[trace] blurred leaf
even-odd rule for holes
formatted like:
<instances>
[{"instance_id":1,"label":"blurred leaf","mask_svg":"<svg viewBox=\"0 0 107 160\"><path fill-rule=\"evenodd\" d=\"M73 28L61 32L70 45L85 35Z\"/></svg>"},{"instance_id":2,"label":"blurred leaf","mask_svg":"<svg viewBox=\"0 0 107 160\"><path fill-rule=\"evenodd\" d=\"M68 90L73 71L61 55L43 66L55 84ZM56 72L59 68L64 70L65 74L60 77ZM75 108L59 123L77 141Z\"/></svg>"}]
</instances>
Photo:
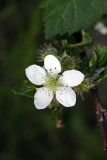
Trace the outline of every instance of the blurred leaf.
<instances>
[{"instance_id":1,"label":"blurred leaf","mask_svg":"<svg viewBox=\"0 0 107 160\"><path fill-rule=\"evenodd\" d=\"M36 89L35 85L32 84L26 80L27 81L21 82L23 83L18 84L14 87L13 92L15 94L17 94L25 96L32 98L33 98L34 95L36 91Z\"/></svg>"},{"instance_id":2,"label":"blurred leaf","mask_svg":"<svg viewBox=\"0 0 107 160\"><path fill-rule=\"evenodd\" d=\"M44 10L44 15L43 20L44 18L45 31L45 35L47 39L52 38L52 37L57 35L58 34L62 35L66 33L71 34L88 27L91 25L95 24L95 23L103 14L107 13L107 1L105 0L75 0L63 0L65 1L59 0L46 0L44 1L43 2L42 7Z\"/></svg>"}]
</instances>

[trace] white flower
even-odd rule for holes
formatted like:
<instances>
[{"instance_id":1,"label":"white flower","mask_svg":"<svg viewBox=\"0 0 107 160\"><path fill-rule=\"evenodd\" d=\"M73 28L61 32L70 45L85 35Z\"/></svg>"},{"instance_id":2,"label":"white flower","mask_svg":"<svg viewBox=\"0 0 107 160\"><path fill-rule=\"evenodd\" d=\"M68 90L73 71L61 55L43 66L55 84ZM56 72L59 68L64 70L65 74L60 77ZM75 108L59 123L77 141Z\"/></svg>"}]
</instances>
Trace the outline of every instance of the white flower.
<instances>
[{"instance_id":1,"label":"white flower","mask_svg":"<svg viewBox=\"0 0 107 160\"><path fill-rule=\"evenodd\" d=\"M34 96L34 103L37 109L43 109L47 107L51 102L54 96L55 95L58 102L64 106L66 107L70 107L75 105L76 101L76 95L74 91L71 87L74 87L79 85L84 79L84 74L79 71L75 70L68 70L64 72L63 73L61 76L57 74L61 72L61 65L59 61L55 56L51 55L47 55L44 60L44 68L41 67L37 65L32 65L27 68L25 70L27 78L34 84L38 85L42 85L44 86L38 89Z\"/></svg>"}]
</instances>

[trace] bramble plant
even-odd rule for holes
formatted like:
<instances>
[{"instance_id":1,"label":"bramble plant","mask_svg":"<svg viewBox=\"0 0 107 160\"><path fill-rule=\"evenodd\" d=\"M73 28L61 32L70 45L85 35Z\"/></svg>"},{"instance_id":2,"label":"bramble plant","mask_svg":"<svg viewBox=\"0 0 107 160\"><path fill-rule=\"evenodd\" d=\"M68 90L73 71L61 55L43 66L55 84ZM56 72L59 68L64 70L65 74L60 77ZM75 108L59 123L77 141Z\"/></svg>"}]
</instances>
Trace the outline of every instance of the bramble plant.
<instances>
[{"instance_id":1,"label":"bramble plant","mask_svg":"<svg viewBox=\"0 0 107 160\"><path fill-rule=\"evenodd\" d=\"M15 94L18 94L33 98L34 96L34 103L37 109L43 109L47 107L52 111L56 111L59 115L62 109L62 105L66 107L70 107L75 105L76 101L76 94L84 99L84 93L91 91L92 96L95 104L96 109L96 113L98 125L101 132L104 148L105 153L107 158L107 141L106 132L104 124L104 115L105 110L102 106L99 98L97 90L97 86L107 75L107 47L93 44L92 38L89 34L87 30L90 26L94 26L99 19L105 14L107 14L107 0L76 0L44 0L41 5L41 8L43 12L44 29L45 37L49 42L41 48L38 53L38 64L30 65L25 71L26 75L29 80L24 80L22 84L18 84L13 90ZM38 66L39 62L42 67Z\"/></svg>"}]
</instances>

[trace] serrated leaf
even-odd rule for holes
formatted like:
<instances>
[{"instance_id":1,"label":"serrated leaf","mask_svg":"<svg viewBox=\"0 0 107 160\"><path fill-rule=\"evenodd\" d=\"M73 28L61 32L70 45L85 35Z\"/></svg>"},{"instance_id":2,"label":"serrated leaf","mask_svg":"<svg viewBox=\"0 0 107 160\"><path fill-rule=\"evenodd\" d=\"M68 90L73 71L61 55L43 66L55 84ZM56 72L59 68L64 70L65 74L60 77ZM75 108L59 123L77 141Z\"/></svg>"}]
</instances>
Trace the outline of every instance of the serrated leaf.
<instances>
[{"instance_id":1,"label":"serrated leaf","mask_svg":"<svg viewBox=\"0 0 107 160\"><path fill-rule=\"evenodd\" d=\"M58 34L62 35L66 33L71 34L80 30L85 29L91 25L93 25L103 14L107 13L107 0L44 0L42 6L42 7L44 10L43 16L44 15L43 20L44 18L45 34L46 38L52 38L52 37L57 35Z\"/></svg>"},{"instance_id":2,"label":"serrated leaf","mask_svg":"<svg viewBox=\"0 0 107 160\"><path fill-rule=\"evenodd\" d=\"M23 83L19 83L15 86L13 90L12 90L14 94L17 94L25 96L32 98L33 98L34 95L36 91L36 86L32 84L26 80L26 81L21 82Z\"/></svg>"}]
</instances>

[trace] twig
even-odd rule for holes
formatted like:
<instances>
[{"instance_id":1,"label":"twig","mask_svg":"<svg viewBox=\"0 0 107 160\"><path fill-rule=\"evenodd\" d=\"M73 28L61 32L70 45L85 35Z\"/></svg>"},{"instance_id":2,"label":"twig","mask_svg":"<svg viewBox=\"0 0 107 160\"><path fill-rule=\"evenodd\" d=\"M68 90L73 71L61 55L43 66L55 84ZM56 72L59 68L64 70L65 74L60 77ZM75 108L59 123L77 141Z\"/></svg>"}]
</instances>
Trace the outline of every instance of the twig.
<instances>
[{"instance_id":1,"label":"twig","mask_svg":"<svg viewBox=\"0 0 107 160\"><path fill-rule=\"evenodd\" d=\"M107 160L107 135L104 122L105 118L104 117L104 111L102 106L101 101L99 97L97 88L96 87L92 89L91 90L91 94L95 105L96 111L96 115L98 126L100 130L101 135L103 144L103 147L105 154Z\"/></svg>"}]
</instances>

